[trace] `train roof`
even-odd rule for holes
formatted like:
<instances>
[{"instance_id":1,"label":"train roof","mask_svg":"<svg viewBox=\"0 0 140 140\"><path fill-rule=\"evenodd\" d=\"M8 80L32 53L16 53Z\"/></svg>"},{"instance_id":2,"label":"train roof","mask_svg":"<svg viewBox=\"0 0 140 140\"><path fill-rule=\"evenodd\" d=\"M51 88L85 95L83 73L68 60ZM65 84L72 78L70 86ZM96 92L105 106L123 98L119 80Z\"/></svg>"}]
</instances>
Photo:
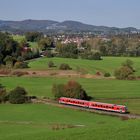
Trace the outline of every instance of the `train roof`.
<instances>
[{"instance_id":1,"label":"train roof","mask_svg":"<svg viewBox=\"0 0 140 140\"><path fill-rule=\"evenodd\" d=\"M76 100L86 102L90 102L88 101L79 99L71 98L63 97L59 97L61 98L73 100Z\"/></svg>"},{"instance_id":2,"label":"train roof","mask_svg":"<svg viewBox=\"0 0 140 140\"><path fill-rule=\"evenodd\" d=\"M88 101L79 99L71 98L64 97L60 97L61 100L61 98L64 99L75 100L84 102L88 102L98 104L107 105L114 106L123 107L127 107L124 105L119 105L115 104L105 103L93 101Z\"/></svg>"},{"instance_id":3,"label":"train roof","mask_svg":"<svg viewBox=\"0 0 140 140\"><path fill-rule=\"evenodd\" d=\"M104 103L100 102L90 101L92 103L102 104L106 105L115 106L126 107L125 105L112 104L108 103Z\"/></svg>"}]
</instances>

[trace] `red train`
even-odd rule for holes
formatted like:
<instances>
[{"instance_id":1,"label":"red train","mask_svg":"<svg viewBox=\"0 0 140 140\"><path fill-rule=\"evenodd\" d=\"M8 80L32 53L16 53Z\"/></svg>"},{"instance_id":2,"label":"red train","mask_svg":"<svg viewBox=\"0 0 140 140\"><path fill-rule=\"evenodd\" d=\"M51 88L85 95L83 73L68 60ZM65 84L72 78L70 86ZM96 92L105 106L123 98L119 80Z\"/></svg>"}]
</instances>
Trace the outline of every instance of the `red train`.
<instances>
[{"instance_id":1,"label":"red train","mask_svg":"<svg viewBox=\"0 0 140 140\"><path fill-rule=\"evenodd\" d=\"M127 111L127 110L126 106L122 105L111 104L98 102L90 101L81 100L77 99L62 97L60 98L59 99L59 103L65 104L78 106L92 109L96 109L108 111L112 111L122 113L126 113Z\"/></svg>"}]
</instances>

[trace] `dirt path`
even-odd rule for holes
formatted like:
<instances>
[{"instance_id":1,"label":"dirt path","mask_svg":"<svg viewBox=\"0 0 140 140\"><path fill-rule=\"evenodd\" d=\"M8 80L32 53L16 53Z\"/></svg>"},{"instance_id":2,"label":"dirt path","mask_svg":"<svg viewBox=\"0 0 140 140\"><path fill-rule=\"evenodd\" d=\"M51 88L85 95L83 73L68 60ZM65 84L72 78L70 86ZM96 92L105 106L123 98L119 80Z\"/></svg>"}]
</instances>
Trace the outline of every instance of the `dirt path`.
<instances>
[{"instance_id":1,"label":"dirt path","mask_svg":"<svg viewBox=\"0 0 140 140\"><path fill-rule=\"evenodd\" d=\"M15 69L17 70L12 70L5 72L1 71L3 72L0 72L0 77L15 76L33 77L51 77L49 76L54 77L65 77L70 78L68 77L80 78L95 79L114 79L113 77L107 78L105 78L105 77L101 75L99 76L100 75L86 74L82 74L82 73L71 70L50 70L52 69L48 70L50 69L46 70L38 70L22 69Z\"/></svg>"}]
</instances>

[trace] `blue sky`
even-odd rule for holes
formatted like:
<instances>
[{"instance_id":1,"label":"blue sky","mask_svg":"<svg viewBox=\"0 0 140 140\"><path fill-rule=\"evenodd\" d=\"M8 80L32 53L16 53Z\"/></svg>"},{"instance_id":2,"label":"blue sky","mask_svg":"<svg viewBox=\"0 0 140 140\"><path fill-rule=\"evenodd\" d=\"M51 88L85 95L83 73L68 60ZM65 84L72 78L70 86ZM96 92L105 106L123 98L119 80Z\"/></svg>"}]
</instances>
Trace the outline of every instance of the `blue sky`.
<instances>
[{"instance_id":1,"label":"blue sky","mask_svg":"<svg viewBox=\"0 0 140 140\"><path fill-rule=\"evenodd\" d=\"M14 20L35 19L47 19L59 21L70 20L74 20L83 22L88 24L99 25L111 26L122 27L126 27L131 26L136 27L140 29L140 0L0 0L0 19L3 20Z\"/></svg>"}]
</instances>

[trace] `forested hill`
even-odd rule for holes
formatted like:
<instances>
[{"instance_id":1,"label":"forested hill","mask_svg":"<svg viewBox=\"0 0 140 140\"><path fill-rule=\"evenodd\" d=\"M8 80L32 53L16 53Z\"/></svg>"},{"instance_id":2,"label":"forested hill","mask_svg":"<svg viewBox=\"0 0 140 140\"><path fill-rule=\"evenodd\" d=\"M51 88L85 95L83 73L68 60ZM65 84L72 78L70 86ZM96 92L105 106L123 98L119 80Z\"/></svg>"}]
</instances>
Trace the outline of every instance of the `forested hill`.
<instances>
[{"instance_id":1,"label":"forested hill","mask_svg":"<svg viewBox=\"0 0 140 140\"><path fill-rule=\"evenodd\" d=\"M33 20L29 19L31 20L15 21L6 21L0 20L0 30L2 31L6 31L14 33L30 31L39 31L45 33L49 33L49 32L53 33L66 32L73 32L71 33L80 32L92 32L96 34L120 34L120 33L124 34L131 33L135 33L140 32L140 30L137 29L132 27L122 28L113 27L99 26L90 25L75 21L65 21L61 22L50 20Z\"/></svg>"}]
</instances>

